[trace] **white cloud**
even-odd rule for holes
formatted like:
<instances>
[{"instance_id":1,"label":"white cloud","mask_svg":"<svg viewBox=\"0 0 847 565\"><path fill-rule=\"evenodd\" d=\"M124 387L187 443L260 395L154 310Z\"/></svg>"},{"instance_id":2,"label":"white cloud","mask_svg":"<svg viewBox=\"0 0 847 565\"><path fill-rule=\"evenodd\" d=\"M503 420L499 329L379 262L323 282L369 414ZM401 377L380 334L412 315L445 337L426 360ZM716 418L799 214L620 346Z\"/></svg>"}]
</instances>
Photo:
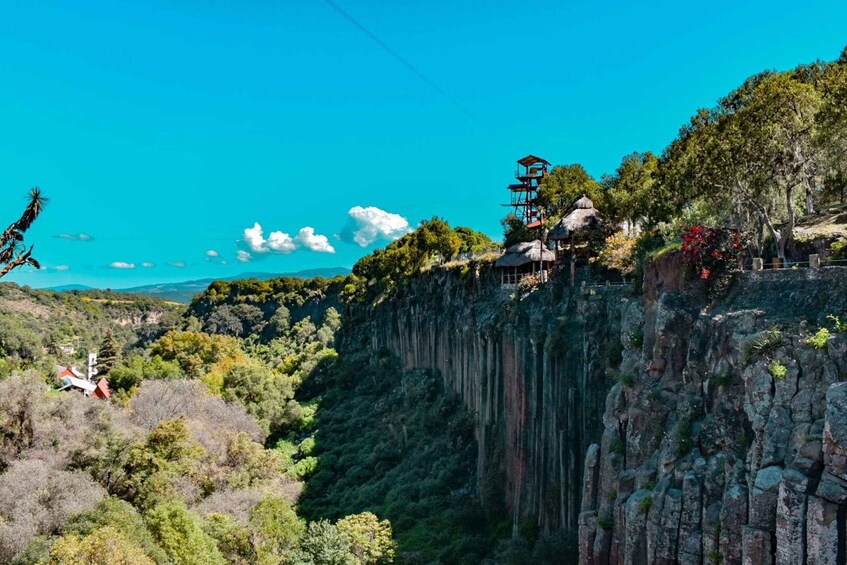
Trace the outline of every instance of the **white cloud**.
<instances>
[{"instance_id":1,"label":"white cloud","mask_svg":"<svg viewBox=\"0 0 847 565\"><path fill-rule=\"evenodd\" d=\"M257 221L252 228L245 229L243 233L243 240L251 252L262 254L271 252L275 253L288 254L298 249L303 248L318 252L334 253L335 249L329 242L328 238L323 235L316 234L314 228L308 226L301 228L296 237L281 231L273 231L265 239L263 227ZM244 253L239 252L238 259L243 262L249 261L253 256L245 250Z\"/></svg>"},{"instance_id":2,"label":"white cloud","mask_svg":"<svg viewBox=\"0 0 847 565\"><path fill-rule=\"evenodd\" d=\"M252 255L246 251L242 250L238 250L237 255L238 262L239 261L245 263L250 261L252 259Z\"/></svg>"},{"instance_id":3,"label":"white cloud","mask_svg":"<svg viewBox=\"0 0 847 565\"><path fill-rule=\"evenodd\" d=\"M343 236L350 238L361 247L365 247L380 239L395 240L412 231L408 221L398 214L391 213L373 206L365 207L355 206L347 212L355 225L355 229L349 229Z\"/></svg>"},{"instance_id":4,"label":"white cloud","mask_svg":"<svg viewBox=\"0 0 847 565\"><path fill-rule=\"evenodd\" d=\"M110 267L118 269L135 269L136 265L132 263L120 261L110 263Z\"/></svg>"},{"instance_id":5,"label":"white cloud","mask_svg":"<svg viewBox=\"0 0 847 565\"><path fill-rule=\"evenodd\" d=\"M244 239L245 242L252 251L259 253L263 253L267 251L266 245L266 241L263 235L263 230L261 225L257 221L252 228L246 228L243 233Z\"/></svg>"},{"instance_id":6,"label":"white cloud","mask_svg":"<svg viewBox=\"0 0 847 565\"><path fill-rule=\"evenodd\" d=\"M313 251L331 253L335 253L335 249L329 242L327 236L315 234L314 228L307 226L302 228L301 228L296 238L297 242L303 246Z\"/></svg>"},{"instance_id":7,"label":"white cloud","mask_svg":"<svg viewBox=\"0 0 847 565\"><path fill-rule=\"evenodd\" d=\"M151 268L155 267L155 263L151 262L143 262L142 264L141 262L141 267L146 268Z\"/></svg>"},{"instance_id":8,"label":"white cloud","mask_svg":"<svg viewBox=\"0 0 847 565\"><path fill-rule=\"evenodd\" d=\"M58 265L53 268L57 271L65 271L69 270L69 266L67 265Z\"/></svg>"},{"instance_id":9,"label":"white cloud","mask_svg":"<svg viewBox=\"0 0 847 565\"><path fill-rule=\"evenodd\" d=\"M267 243L267 248L274 252L287 254L297 249L297 245L294 240L289 234L279 231L275 231L270 234Z\"/></svg>"},{"instance_id":10,"label":"white cloud","mask_svg":"<svg viewBox=\"0 0 847 565\"><path fill-rule=\"evenodd\" d=\"M172 261L167 264L173 267L179 268L183 268L186 266L185 262L181 261Z\"/></svg>"},{"instance_id":11,"label":"white cloud","mask_svg":"<svg viewBox=\"0 0 847 565\"><path fill-rule=\"evenodd\" d=\"M68 240L79 241L90 241L94 239L93 237L85 233L73 234L63 233L56 236L55 237Z\"/></svg>"},{"instance_id":12,"label":"white cloud","mask_svg":"<svg viewBox=\"0 0 847 565\"><path fill-rule=\"evenodd\" d=\"M216 250L211 249L206 251L206 256L211 258L215 258L219 256L219 252Z\"/></svg>"}]
</instances>

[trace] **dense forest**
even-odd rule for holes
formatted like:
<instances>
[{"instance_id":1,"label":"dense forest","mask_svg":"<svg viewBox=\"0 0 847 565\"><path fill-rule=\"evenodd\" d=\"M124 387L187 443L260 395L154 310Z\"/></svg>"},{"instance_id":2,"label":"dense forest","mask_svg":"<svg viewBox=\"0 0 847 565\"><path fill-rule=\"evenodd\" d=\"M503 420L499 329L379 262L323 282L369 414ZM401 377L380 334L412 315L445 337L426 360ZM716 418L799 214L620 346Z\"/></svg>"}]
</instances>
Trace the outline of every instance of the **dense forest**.
<instances>
[{"instance_id":1,"label":"dense forest","mask_svg":"<svg viewBox=\"0 0 847 565\"><path fill-rule=\"evenodd\" d=\"M432 218L413 231L358 261L350 276L332 278L217 281L185 307L159 300L96 291L57 293L0 284L0 561L14 563L263 563L329 564L422 563L556 563L575 551L568 536L531 533L514 540L496 476L476 477L474 418L432 373L406 370L387 351L371 351L368 338L350 319L391 296L421 272L446 265L468 274L479 263L495 259L498 245L482 234ZM804 239L821 238L832 259L847 252L846 236L831 230L807 230L801 239L797 227L828 218L841 225L847 177L847 49L837 62L807 64L787 72L765 72L750 78L711 108L698 111L660 156L649 152L627 155L614 173L595 180L578 164L555 167L543 182L538 196L549 228L587 194L607 220L602 237L591 242L603 267L629 275L652 253L680 244L683 229L694 224L741 230L749 256L793 258ZM57 390L56 364L84 367L88 351L100 352L100 375L107 377L113 393L109 402ZM504 219L505 245L537 236L511 217ZM31 250L13 244L3 261L32 264ZM22 233L29 223L12 224Z\"/></svg>"}]
</instances>

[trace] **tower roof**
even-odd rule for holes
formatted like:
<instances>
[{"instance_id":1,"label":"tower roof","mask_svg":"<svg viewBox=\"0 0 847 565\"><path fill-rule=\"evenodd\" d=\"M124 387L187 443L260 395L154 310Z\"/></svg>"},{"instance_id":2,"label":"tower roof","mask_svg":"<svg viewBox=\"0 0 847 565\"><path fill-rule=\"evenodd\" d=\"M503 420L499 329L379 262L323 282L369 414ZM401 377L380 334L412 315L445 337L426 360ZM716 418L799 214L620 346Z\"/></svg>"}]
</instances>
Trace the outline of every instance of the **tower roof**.
<instances>
[{"instance_id":1,"label":"tower roof","mask_svg":"<svg viewBox=\"0 0 847 565\"><path fill-rule=\"evenodd\" d=\"M518 160L517 163L524 166L528 166L539 163L550 165L550 163L544 159L530 154Z\"/></svg>"}]
</instances>

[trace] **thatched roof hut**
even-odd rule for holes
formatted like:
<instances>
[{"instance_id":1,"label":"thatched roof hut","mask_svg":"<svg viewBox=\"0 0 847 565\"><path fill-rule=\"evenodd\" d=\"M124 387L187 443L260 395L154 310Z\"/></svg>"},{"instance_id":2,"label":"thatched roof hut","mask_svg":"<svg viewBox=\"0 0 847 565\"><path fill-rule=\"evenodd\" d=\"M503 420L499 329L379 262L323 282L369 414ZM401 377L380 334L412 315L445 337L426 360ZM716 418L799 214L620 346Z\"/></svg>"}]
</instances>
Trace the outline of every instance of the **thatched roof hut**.
<instances>
[{"instance_id":1,"label":"thatched roof hut","mask_svg":"<svg viewBox=\"0 0 847 565\"><path fill-rule=\"evenodd\" d=\"M601 223L602 219L598 211L594 206L592 201L584 195L575 202L575 208L552 227L548 235L548 239L556 241L568 239L576 232L586 228L593 227Z\"/></svg>"},{"instance_id":2,"label":"thatched roof hut","mask_svg":"<svg viewBox=\"0 0 847 565\"><path fill-rule=\"evenodd\" d=\"M555 254L544 246L540 240L535 240L531 242L523 242L510 246L506 251L495 263L495 267L519 267L530 263L547 262L553 262L555 259Z\"/></svg>"}]
</instances>

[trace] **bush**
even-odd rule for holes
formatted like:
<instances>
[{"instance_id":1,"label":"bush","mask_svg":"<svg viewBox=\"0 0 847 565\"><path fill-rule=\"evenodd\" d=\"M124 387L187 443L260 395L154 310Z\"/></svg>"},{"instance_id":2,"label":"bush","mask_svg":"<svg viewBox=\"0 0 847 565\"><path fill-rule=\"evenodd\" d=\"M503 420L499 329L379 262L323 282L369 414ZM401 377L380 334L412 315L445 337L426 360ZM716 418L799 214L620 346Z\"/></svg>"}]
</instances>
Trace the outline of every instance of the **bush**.
<instances>
[{"instance_id":1,"label":"bush","mask_svg":"<svg viewBox=\"0 0 847 565\"><path fill-rule=\"evenodd\" d=\"M610 514L602 514L598 517L598 521L597 523L600 528L605 531L612 531L614 527L614 517Z\"/></svg>"},{"instance_id":2,"label":"bush","mask_svg":"<svg viewBox=\"0 0 847 565\"><path fill-rule=\"evenodd\" d=\"M145 518L149 528L155 539L175 565L224 565L226 562L217 547L213 538L204 531L197 515L189 511L181 501L170 501L158 504L146 513Z\"/></svg>"},{"instance_id":3,"label":"bush","mask_svg":"<svg viewBox=\"0 0 847 565\"><path fill-rule=\"evenodd\" d=\"M788 371L786 366L782 362L778 361L773 361L768 367L769 373L776 379L784 379L787 375Z\"/></svg>"},{"instance_id":4,"label":"bush","mask_svg":"<svg viewBox=\"0 0 847 565\"><path fill-rule=\"evenodd\" d=\"M847 321L843 322L841 321L839 316L834 315L830 315L826 317L833 321L835 325L835 331L841 333L847 333Z\"/></svg>"},{"instance_id":5,"label":"bush","mask_svg":"<svg viewBox=\"0 0 847 565\"><path fill-rule=\"evenodd\" d=\"M731 273L737 269L738 260L744 253L751 240L750 235L735 228L716 228L699 225L694 225L682 233L682 245L683 259L689 270L690 274L708 282L710 293L722 292L727 289L731 278Z\"/></svg>"},{"instance_id":6,"label":"bush","mask_svg":"<svg viewBox=\"0 0 847 565\"><path fill-rule=\"evenodd\" d=\"M36 536L51 534L60 530L69 517L93 507L107 493L83 473L62 471L51 468L42 461L33 459L14 462L0 477L0 516L4 517L0 525L0 562L8 562Z\"/></svg>"},{"instance_id":7,"label":"bush","mask_svg":"<svg viewBox=\"0 0 847 565\"><path fill-rule=\"evenodd\" d=\"M277 497L268 496L262 499L256 506L251 513L249 521L259 562L279 562L288 560L297 548L305 528L289 503Z\"/></svg>"},{"instance_id":8,"label":"bush","mask_svg":"<svg viewBox=\"0 0 847 565\"><path fill-rule=\"evenodd\" d=\"M597 263L605 267L618 271L624 276L631 275L635 269L635 253L636 238L627 236L623 231L619 231L606 238L604 245L600 252L596 258Z\"/></svg>"},{"instance_id":9,"label":"bush","mask_svg":"<svg viewBox=\"0 0 847 565\"><path fill-rule=\"evenodd\" d=\"M807 339L807 343L817 349L822 349L826 348L828 342L832 337L828 329L822 326L815 334Z\"/></svg>"},{"instance_id":10,"label":"bush","mask_svg":"<svg viewBox=\"0 0 847 565\"><path fill-rule=\"evenodd\" d=\"M119 530L111 526L104 526L83 537L73 534L68 534L58 539L53 545L46 565L90 564L155 565L155 561L148 556L139 545L131 541Z\"/></svg>"},{"instance_id":11,"label":"bush","mask_svg":"<svg viewBox=\"0 0 847 565\"><path fill-rule=\"evenodd\" d=\"M647 514L651 508L653 503L652 497L648 496L643 498L640 502L640 507L643 513Z\"/></svg>"}]
</instances>

